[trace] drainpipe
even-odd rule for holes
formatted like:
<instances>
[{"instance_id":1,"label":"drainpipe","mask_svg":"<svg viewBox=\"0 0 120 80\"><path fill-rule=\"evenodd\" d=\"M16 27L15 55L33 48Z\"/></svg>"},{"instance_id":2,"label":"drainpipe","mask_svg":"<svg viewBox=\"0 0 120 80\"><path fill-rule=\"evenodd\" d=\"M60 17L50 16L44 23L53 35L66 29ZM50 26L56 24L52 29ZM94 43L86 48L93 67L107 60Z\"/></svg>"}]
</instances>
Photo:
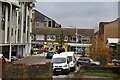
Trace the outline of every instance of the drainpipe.
<instances>
[{"instance_id":1,"label":"drainpipe","mask_svg":"<svg viewBox=\"0 0 120 80\"><path fill-rule=\"evenodd\" d=\"M12 49L11 42L11 33L12 21L12 4L10 2L6 1L1 1L7 3L10 5L10 20L9 24L10 22L9 31L9 40L10 44L9 53L9 59L11 62L11 53Z\"/></svg>"}]
</instances>

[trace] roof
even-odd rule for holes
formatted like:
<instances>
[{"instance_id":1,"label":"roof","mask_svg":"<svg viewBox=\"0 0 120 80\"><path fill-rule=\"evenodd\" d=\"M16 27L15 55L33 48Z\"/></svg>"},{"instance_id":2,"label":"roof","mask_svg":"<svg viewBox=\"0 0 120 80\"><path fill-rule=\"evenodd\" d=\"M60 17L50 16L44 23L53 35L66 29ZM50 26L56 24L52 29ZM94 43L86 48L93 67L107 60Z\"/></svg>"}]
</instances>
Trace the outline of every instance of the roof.
<instances>
[{"instance_id":1,"label":"roof","mask_svg":"<svg viewBox=\"0 0 120 80\"><path fill-rule=\"evenodd\" d=\"M59 54L55 54L54 53L53 58L64 58L62 57L66 58L67 56L68 55Z\"/></svg>"},{"instance_id":2,"label":"roof","mask_svg":"<svg viewBox=\"0 0 120 80\"><path fill-rule=\"evenodd\" d=\"M101 27L106 27L104 25L112 23L120 20L120 18L116 18L118 19L108 22L100 22L99 25Z\"/></svg>"},{"instance_id":3,"label":"roof","mask_svg":"<svg viewBox=\"0 0 120 80\"><path fill-rule=\"evenodd\" d=\"M34 34L49 35L60 35L63 30L63 34L67 36L69 35L74 36L76 32L76 29L74 28L49 28L43 27L41 28L37 28L33 29L32 33L33 31L33 35ZM94 35L94 29L78 29L78 33L79 35L93 37Z\"/></svg>"}]
</instances>

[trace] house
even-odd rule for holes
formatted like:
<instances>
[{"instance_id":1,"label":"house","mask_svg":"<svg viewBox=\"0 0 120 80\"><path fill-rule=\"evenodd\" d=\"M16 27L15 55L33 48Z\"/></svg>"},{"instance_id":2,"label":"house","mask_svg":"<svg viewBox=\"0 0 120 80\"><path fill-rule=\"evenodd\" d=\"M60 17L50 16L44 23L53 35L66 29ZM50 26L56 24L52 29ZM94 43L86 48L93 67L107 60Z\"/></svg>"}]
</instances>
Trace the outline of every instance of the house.
<instances>
[{"instance_id":1,"label":"house","mask_svg":"<svg viewBox=\"0 0 120 80\"><path fill-rule=\"evenodd\" d=\"M33 28L36 28L34 27L38 28L43 27L56 28L61 28L61 25L57 23L52 19L46 16L38 11L34 9L33 12L32 17L33 15L32 23L33 21Z\"/></svg>"}]
</instances>

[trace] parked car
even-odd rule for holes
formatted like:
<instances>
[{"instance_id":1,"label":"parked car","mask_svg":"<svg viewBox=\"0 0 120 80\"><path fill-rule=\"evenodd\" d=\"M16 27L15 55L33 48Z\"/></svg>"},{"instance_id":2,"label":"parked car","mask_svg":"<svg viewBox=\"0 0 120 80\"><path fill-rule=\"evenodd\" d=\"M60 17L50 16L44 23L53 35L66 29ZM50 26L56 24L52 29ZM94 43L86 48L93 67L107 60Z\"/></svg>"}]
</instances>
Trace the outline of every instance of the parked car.
<instances>
[{"instance_id":1,"label":"parked car","mask_svg":"<svg viewBox=\"0 0 120 80\"><path fill-rule=\"evenodd\" d=\"M77 61L77 65L83 65L96 66L100 66L100 62L96 61L94 61L90 58L86 57L80 57Z\"/></svg>"},{"instance_id":2,"label":"parked car","mask_svg":"<svg viewBox=\"0 0 120 80\"><path fill-rule=\"evenodd\" d=\"M120 60L114 59L112 61L113 64L114 62L115 66L119 66L120 68Z\"/></svg>"},{"instance_id":3,"label":"parked car","mask_svg":"<svg viewBox=\"0 0 120 80\"><path fill-rule=\"evenodd\" d=\"M17 57L16 56L12 56L11 59L11 61L17 61Z\"/></svg>"},{"instance_id":4,"label":"parked car","mask_svg":"<svg viewBox=\"0 0 120 80\"><path fill-rule=\"evenodd\" d=\"M7 58L5 58L5 61L9 63L12 62Z\"/></svg>"},{"instance_id":5,"label":"parked car","mask_svg":"<svg viewBox=\"0 0 120 80\"><path fill-rule=\"evenodd\" d=\"M57 52L51 51L50 50L47 54L46 58L48 58L52 59L53 55L56 54L57 54Z\"/></svg>"},{"instance_id":6,"label":"parked car","mask_svg":"<svg viewBox=\"0 0 120 80\"><path fill-rule=\"evenodd\" d=\"M11 61L7 58L3 56L5 55L1 54L0 54L0 59L2 59L7 63L11 63Z\"/></svg>"}]
</instances>

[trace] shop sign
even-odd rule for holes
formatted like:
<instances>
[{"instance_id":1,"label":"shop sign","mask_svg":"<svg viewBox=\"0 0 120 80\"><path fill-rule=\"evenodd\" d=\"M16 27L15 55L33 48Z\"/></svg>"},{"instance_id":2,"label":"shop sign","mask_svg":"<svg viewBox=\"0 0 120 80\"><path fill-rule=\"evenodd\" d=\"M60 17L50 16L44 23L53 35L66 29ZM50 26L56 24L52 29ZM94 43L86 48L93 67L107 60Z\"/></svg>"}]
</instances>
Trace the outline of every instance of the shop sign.
<instances>
[{"instance_id":1,"label":"shop sign","mask_svg":"<svg viewBox=\"0 0 120 80\"><path fill-rule=\"evenodd\" d=\"M32 44L44 44L44 42L32 42Z\"/></svg>"},{"instance_id":2,"label":"shop sign","mask_svg":"<svg viewBox=\"0 0 120 80\"><path fill-rule=\"evenodd\" d=\"M54 45L61 45L58 43L54 43ZM68 45L68 43L64 43L64 45Z\"/></svg>"}]
</instances>

